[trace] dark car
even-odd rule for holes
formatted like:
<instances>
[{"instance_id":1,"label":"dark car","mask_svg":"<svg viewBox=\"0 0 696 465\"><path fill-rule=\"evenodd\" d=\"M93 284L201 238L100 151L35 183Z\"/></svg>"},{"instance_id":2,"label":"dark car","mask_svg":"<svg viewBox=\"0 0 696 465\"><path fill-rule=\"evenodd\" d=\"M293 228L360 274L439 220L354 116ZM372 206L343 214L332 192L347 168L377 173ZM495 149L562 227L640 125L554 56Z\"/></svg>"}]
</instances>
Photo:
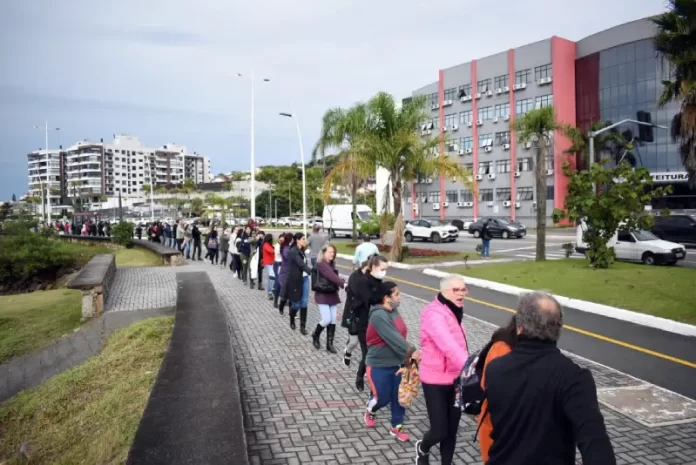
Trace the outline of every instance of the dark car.
<instances>
[{"instance_id":1,"label":"dark car","mask_svg":"<svg viewBox=\"0 0 696 465\"><path fill-rule=\"evenodd\" d=\"M489 231L492 237L499 237L505 239L512 237L517 238L522 238L526 236L526 228L518 222L512 223L502 219L490 218ZM481 235L481 231L484 223L489 218L482 218L471 224L469 226L468 232L478 239Z\"/></svg>"},{"instance_id":2,"label":"dark car","mask_svg":"<svg viewBox=\"0 0 696 465\"><path fill-rule=\"evenodd\" d=\"M654 217L654 223L652 229L653 234L664 240L681 244L687 244L696 245L696 219L689 215L676 214L678 215L660 216Z\"/></svg>"}]
</instances>

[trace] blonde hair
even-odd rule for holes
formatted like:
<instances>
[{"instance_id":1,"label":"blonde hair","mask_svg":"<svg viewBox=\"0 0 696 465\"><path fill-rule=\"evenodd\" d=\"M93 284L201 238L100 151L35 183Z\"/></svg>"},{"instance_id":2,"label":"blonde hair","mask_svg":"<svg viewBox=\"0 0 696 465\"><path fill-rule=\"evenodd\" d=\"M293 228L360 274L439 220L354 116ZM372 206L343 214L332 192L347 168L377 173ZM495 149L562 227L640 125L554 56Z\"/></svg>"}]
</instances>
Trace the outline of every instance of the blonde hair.
<instances>
[{"instance_id":1,"label":"blonde hair","mask_svg":"<svg viewBox=\"0 0 696 465\"><path fill-rule=\"evenodd\" d=\"M323 262L327 261L323 258L330 247L334 252L334 258L333 260L335 261L337 253L337 249L334 245L330 243L325 243L322 247L317 257L317 262Z\"/></svg>"}]
</instances>

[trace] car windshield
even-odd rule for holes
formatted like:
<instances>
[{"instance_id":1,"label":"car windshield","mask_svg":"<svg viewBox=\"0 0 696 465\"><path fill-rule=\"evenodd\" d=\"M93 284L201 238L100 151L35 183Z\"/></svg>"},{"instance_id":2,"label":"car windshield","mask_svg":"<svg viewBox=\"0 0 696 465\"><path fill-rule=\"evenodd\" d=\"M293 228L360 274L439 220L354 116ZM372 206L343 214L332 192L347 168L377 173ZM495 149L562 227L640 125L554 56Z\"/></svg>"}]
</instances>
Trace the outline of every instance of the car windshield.
<instances>
[{"instance_id":1,"label":"car windshield","mask_svg":"<svg viewBox=\"0 0 696 465\"><path fill-rule=\"evenodd\" d=\"M446 226L450 224L450 223L439 221L441 220L430 220L431 227L432 225L433 227L440 226Z\"/></svg>"},{"instance_id":2,"label":"car windshield","mask_svg":"<svg viewBox=\"0 0 696 465\"><path fill-rule=\"evenodd\" d=\"M506 221L501 219L499 219L497 220L500 226L508 226L511 224Z\"/></svg>"},{"instance_id":3,"label":"car windshield","mask_svg":"<svg viewBox=\"0 0 696 465\"><path fill-rule=\"evenodd\" d=\"M359 219L365 221L370 220L372 216L372 213L368 211L358 211L357 214Z\"/></svg>"},{"instance_id":4,"label":"car windshield","mask_svg":"<svg viewBox=\"0 0 696 465\"><path fill-rule=\"evenodd\" d=\"M660 239L651 232L644 230L633 230L632 232L637 241L645 241L658 240Z\"/></svg>"}]
</instances>

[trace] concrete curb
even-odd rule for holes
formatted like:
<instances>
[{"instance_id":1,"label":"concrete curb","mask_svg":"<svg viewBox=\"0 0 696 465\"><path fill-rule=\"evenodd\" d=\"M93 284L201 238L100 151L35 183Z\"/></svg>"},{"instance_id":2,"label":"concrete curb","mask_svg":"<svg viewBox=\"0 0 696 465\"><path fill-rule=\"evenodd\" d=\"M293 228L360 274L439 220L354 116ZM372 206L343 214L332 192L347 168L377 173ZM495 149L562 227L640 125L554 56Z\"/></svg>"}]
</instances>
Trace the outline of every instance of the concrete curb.
<instances>
[{"instance_id":1,"label":"concrete curb","mask_svg":"<svg viewBox=\"0 0 696 465\"><path fill-rule=\"evenodd\" d=\"M696 337L696 326L670 320L663 318L605 305L562 296L554 295L561 305L582 311L637 324L673 333L692 337ZM518 296L532 290L486 280L458 275L463 277L467 283L473 286ZM421 271L426 275L441 278L458 274L428 268Z\"/></svg>"},{"instance_id":2,"label":"concrete curb","mask_svg":"<svg viewBox=\"0 0 696 465\"><path fill-rule=\"evenodd\" d=\"M415 269L415 265L410 265L401 263L389 262L389 265L395 268L400 269L410 270ZM353 256L351 255L339 253L338 252L337 257L338 258L346 260L353 261Z\"/></svg>"}]
</instances>

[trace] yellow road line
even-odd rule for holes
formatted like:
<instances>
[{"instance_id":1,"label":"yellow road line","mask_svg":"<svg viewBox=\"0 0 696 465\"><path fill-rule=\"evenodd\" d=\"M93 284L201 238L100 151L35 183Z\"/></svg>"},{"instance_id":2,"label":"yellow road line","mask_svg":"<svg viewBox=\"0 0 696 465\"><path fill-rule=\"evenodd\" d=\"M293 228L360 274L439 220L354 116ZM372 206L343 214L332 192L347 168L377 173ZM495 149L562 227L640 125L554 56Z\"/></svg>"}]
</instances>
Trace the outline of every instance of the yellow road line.
<instances>
[{"instance_id":1,"label":"yellow road line","mask_svg":"<svg viewBox=\"0 0 696 465\"><path fill-rule=\"evenodd\" d=\"M625 348L683 365L692 368L696 368L696 363L685 360L632 344L589 331L569 325L564 325L564 329L568 330L593 338L617 345ZM492 308L512 313L516 313L514 309L506 307L471 297L467 297L466 300ZM401 279L395 278L390 276L389 280L406 284L439 293L439 289ZM336 266L350 270L351 267L340 265Z\"/></svg>"}]
</instances>

